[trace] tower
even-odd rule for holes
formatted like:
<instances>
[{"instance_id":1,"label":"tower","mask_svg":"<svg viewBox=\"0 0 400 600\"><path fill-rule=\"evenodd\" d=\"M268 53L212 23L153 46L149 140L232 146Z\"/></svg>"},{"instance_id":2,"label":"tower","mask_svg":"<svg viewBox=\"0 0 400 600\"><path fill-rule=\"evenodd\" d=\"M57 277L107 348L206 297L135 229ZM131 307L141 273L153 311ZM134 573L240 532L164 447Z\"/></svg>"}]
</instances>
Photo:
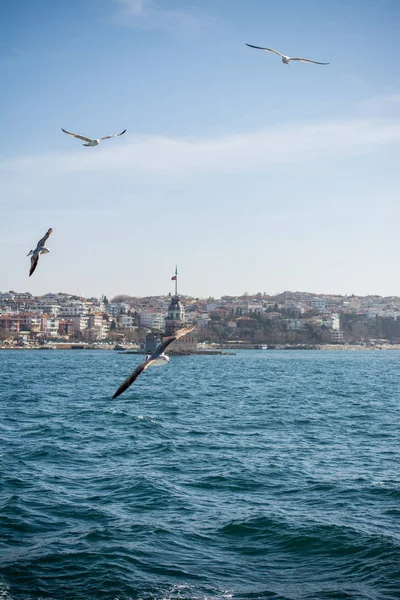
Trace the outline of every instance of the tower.
<instances>
[{"instance_id":1,"label":"tower","mask_svg":"<svg viewBox=\"0 0 400 600\"><path fill-rule=\"evenodd\" d=\"M184 308L179 298L178 293L178 273L176 265L175 274L171 279L171 280L175 281L175 294L172 298L165 321L165 335L168 336L173 335L176 331L184 326L186 322L185 317L185 313Z\"/></svg>"},{"instance_id":2,"label":"tower","mask_svg":"<svg viewBox=\"0 0 400 600\"><path fill-rule=\"evenodd\" d=\"M172 335L179 329L185 326L186 321L185 316L185 311L183 306L179 298L180 297L176 295L172 297L171 301L165 321L165 333L167 336Z\"/></svg>"},{"instance_id":3,"label":"tower","mask_svg":"<svg viewBox=\"0 0 400 600\"><path fill-rule=\"evenodd\" d=\"M177 284L178 280L178 273L176 267L175 274L171 279L175 281L175 295L172 297L165 320L165 336L167 337L173 335L178 330L186 326L187 324L184 307L179 297ZM197 348L197 341L193 334L189 334L177 340L172 346L170 353L186 354L195 352Z\"/></svg>"}]
</instances>

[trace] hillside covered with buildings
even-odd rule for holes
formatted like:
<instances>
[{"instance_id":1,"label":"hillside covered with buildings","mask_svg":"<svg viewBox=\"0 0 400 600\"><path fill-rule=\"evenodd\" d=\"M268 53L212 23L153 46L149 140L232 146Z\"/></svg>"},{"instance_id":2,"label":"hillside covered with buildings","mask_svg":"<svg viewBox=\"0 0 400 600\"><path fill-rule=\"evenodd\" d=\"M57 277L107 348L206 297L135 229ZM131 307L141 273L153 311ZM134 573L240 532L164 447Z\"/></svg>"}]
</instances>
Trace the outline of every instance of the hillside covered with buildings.
<instances>
[{"instance_id":1,"label":"hillside covered with buildings","mask_svg":"<svg viewBox=\"0 0 400 600\"><path fill-rule=\"evenodd\" d=\"M197 324L196 337L198 342L235 345L245 344L258 345L289 345L358 343L365 344L400 342L400 297L319 295L300 292L286 292L273 296L261 294L202 299L183 296L171 296L139 297L120 295L110 300L106 298L85 298L62 293L49 293L37 298L30 293L0 292L0 345L7 347L11 345L36 346L51 342L103 344L130 343L144 346L146 338L149 345L152 335L155 340L186 324ZM196 348L192 340L187 342L189 351Z\"/></svg>"}]
</instances>

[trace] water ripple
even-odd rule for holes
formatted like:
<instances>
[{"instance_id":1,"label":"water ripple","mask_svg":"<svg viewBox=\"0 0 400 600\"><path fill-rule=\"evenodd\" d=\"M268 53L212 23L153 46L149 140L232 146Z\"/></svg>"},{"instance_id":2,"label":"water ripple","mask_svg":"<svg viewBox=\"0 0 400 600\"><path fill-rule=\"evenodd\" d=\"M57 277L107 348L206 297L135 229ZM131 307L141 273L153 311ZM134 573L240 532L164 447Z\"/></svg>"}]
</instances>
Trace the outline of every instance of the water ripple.
<instances>
[{"instance_id":1,"label":"water ripple","mask_svg":"<svg viewBox=\"0 0 400 600\"><path fill-rule=\"evenodd\" d=\"M0 433L0 600L219 600L231 598L235 600L398 600L400 587L400 455L399 353L269 352L239 352L234 356L174 357L168 368L148 372L125 394L113 402L110 397L139 358L108 352L0 352Z\"/></svg>"}]
</instances>

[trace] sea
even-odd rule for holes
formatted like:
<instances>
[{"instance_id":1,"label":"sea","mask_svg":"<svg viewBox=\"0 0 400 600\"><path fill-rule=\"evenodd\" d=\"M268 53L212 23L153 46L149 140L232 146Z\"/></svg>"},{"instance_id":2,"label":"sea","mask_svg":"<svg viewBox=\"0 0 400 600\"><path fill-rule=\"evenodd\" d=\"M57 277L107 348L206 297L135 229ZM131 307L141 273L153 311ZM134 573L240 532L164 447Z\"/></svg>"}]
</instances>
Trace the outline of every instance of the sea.
<instances>
[{"instance_id":1,"label":"sea","mask_svg":"<svg viewBox=\"0 0 400 600\"><path fill-rule=\"evenodd\" d=\"M207 356L173 356L169 365L148 370L116 401L111 396L143 357L110 351L43 351L16 350L0 352L0 600L225 600L400 600L400 351L306 351L282 350L236 351L235 355Z\"/></svg>"}]
</instances>

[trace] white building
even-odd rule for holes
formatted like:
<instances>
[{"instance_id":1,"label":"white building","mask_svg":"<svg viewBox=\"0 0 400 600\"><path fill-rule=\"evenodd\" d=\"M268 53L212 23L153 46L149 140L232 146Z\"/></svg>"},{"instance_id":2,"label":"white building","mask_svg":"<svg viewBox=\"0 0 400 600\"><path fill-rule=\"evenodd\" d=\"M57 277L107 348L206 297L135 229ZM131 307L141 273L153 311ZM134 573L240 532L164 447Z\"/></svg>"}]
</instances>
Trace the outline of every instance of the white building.
<instances>
[{"instance_id":1,"label":"white building","mask_svg":"<svg viewBox=\"0 0 400 600\"><path fill-rule=\"evenodd\" d=\"M88 312L88 308L86 304L82 303L70 303L60 307L60 313L58 313L64 316L75 316L86 315Z\"/></svg>"},{"instance_id":2,"label":"white building","mask_svg":"<svg viewBox=\"0 0 400 600\"><path fill-rule=\"evenodd\" d=\"M335 313L334 313L330 315L330 325L329 325L331 329L336 331L340 330L340 318L339 314Z\"/></svg>"},{"instance_id":3,"label":"white building","mask_svg":"<svg viewBox=\"0 0 400 600\"><path fill-rule=\"evenodd\" d=\"M145 327L152 329L158 329L164 331L165 327L165 314L160 313L148 312L139 312L140 322L140 326Z\"/></svg>"},{"instance_id":4,"label":"white building","mask_svg":"<svg viewBox=\"0 0 400 600\"><path fill-rule=\"evenodd\" d=\"M400 317L400 314L398 310L380 309L371 309L367 311L367 316L370 320L376 317L382 317L386 318L391 317L396 319Z\"/></svg>"},{"instance_id":5,"label":"white building","mask_svg":"<svg viewBox=\"0 0 400 600\"><path fill-rule=\"evenodd\" d=\"M46 304L41 304L39 305L40 311L41 309L44 314L47 314L53 316L58 316L60 312L60 307L58 304L54 304L44 303Z\"/></svg>"},{"instance_id":6,"label":"white building","mask_svg":"<svg viewBox=\"0 0 400 600\"><path fill-rule=\"evenodd\" d=\"M299 330L304 329L305 324L304 320L298 319L286 319L285 321L287 329L288 330Z\"/></svg>"},{"instance_id":7,"label":"white building","mask_svg":"<svg viewBox=\"0 0 400 600\"><path fill-rule=\"evenodd\" d=\"M319 311L320 312L324 312L326 309L326 303L324 299L320 298L313 298L311 302L311 307L314 309Z\"/></svg>"},{"instance_id":8,"label":"white building","mask_svg":"<svg viewBox=\"0 0 400 600\"><path fill-rule=\"evenodd\" d=\"M63 315L62 318L65 318L73 324L75 333L78 333L83 331L87 329L88 328L89 318L88 316L80 315L73 315L71 316Z\"/></svg>"},{"instance_id":9,"label":"white building","mask_svg":"<svg viewBox=\"0 0 400 600\"><path fill-rule=\"evenodd\" d=\"M264 305L262 303L248 302L244 302L246 303L241 303L237 305L237 308L241 309L243 314L260 314L266 309L264 309Z\"/></svg>"},{"instance_id":10,"label":"white building","mask_svg":"<svg viewBox=\"0 0 400 600\"><path fill-rule=\"evenodd\" d=\"M126 328L131 329L135 328L135 318L131 315L125 314L121 314L117 316L117 322L119 327L123 327Z\"/></svg>"},{"instance_id":11,"label":"white building","mask_svg":"<svg viewBox=\"0 0 400 600\"><path fill-rule=\"evenodd\" d=\"M42 315L41 320L42 318L42 332L47 336L52 336L54 337L58 335L59 325L59 318L49 315Z\"/></svg>"}]
</instances>

